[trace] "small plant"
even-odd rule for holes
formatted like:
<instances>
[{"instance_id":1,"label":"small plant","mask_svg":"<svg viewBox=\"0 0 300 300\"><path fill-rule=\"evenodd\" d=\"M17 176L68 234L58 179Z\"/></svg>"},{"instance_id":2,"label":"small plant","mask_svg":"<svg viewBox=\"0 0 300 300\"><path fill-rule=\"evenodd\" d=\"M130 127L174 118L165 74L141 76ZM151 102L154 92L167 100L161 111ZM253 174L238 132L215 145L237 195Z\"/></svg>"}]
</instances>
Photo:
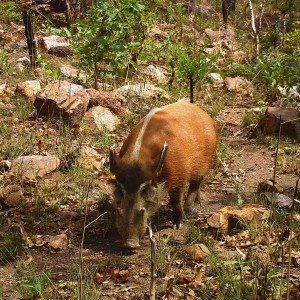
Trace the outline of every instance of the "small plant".
<instances>
[{"instance_id":1,"label":"small plant","mask_svg":"<svg viewBox=\"0 0 300 300\"><path fill-rule=\"evenodd\" d=\"M9 69L10 65L8 58L8 54L6 50L4 49L0 49L0 73L4 73L5 72Z\"/></svg>"},{"instance_id":2,"label":"small plant","mask_svg":"<svg viewBox=\"0 0 300 300\"><path fill-rule=\"evenodd\" d=\"M14 261L21 252L22 252L23 248L23 241L21 235L21 233L13 229L11 227L9 232L8 230L0 232L0 265L3 265L11 261Z\"/></svg>"},{"instance_id":3,"label":"small plant","mask_svg":"<svg viewBox=\"0 0 300 300\"><path fill-rule=\"evenodd\" d=\"M21 282L19 285L20 291L23 296L30 297L30 299L42 299L46 300L50 299L47 294L46 291L47 284L48 284L50 280L47 274L43 273L42 275L38 275L32 270L30 270L26 281Z\"/></svg>"},{"instance_id":4,"label":"small plant","mask_svg":"<svg viewBox=\"0 0 300 300\"><path fill-rule=\"evenodd\" d=\"M17 5L15 1L4 1L0 3L0 23L6 23L18 21L21 21L21 14L17 7Z\"/></svg>"},{"instance_id":5,"label":"small plant","mask_svg":"<svg viewBox=\"0 0 300 300\"><path fill-rule=\"evenodd\" d=\"M218 57L218 55L215 55L209 58L200 50L187 49L182 45L177 48L176 53L176 68L181 78L189 82L190 97L190 101L193 102L194 100L194 89L196 84L201 85L212 68Z\"/></svg>"}]
</instances>

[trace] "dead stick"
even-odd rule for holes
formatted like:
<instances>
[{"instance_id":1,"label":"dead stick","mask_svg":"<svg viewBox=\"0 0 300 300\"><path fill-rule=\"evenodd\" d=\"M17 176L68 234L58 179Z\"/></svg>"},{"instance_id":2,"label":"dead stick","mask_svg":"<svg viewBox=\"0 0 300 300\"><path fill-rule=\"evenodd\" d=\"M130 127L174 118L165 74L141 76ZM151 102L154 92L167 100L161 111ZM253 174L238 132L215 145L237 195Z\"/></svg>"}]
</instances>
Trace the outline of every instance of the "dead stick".
<instances>
[{"instance_id":1,"label":"dead stick","mask_svg":"<svg viewBox=\"0 0 300 300\"><path fill-rule=\"evenodd\" d=\"M294 238L293 237L289 240L288 249L288 267L287 280L287 284L286 299L290 299L289 295L290 283L291 265L292 254L291 256L292 248L292 243ZM293 233L293 215L295 203L293 200L292 204L290 218L289 231L291 236ZM300 178L300 176L296 182L293 199L295 199L297 198L298 190L298 186Z\"/></svg>"},{"instance_id":2,"label":"dead stick","mask_svg":"<svg viewBox=\"0 0 300 300\"><path fill-rule=\"evenodd\" d=\"M83 256L83 248L85 235L87 218L88 203L88 199L91 186L91 182L89 182L87 191L85 199L85 205L84 220L82 237L79 252L80 266L80 270L79 281L80 279L79 286L79 300L82 300L83 298L83 271L84 267Z\"/></svg>"},{"instance_id":3,"label":"dead stick","mask_svg":"<svg viewBox=\"0 0 300 300\"><path fill-rule=\"evenodd\" d=\"M155 238L154 238L151 226L151 224L150 222L148 226L150 239L151 245L151 271L150 290L150 300L154 300L156 299L155 282L155 265L156 249L156 245Z\"/></svg>"}]
</instances>

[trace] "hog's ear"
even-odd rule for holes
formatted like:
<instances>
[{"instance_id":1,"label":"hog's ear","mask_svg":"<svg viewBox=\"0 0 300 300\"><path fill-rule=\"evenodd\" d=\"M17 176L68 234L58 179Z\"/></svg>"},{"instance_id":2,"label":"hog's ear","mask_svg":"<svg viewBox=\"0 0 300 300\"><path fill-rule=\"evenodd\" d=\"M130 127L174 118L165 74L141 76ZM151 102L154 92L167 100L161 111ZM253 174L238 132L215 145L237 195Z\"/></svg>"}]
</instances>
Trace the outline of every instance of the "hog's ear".
<instances>
[{"instance_id":1,"label":"hog's ear","mask_svg":"<svg viewBox=\"0 0 300 300\"><path fill-rule=\"evenodd\" d=\"M162 148L161 153L160 159L158 165L157 165L155 173L157 177L160 176L160 175L162 171L163 167L167 152L168 146L166 142L165 142Z\"/></svg>"},{"instance_id":2,"label":"hog's ear","mask_svg":"<svg viewBox=\"0 0 300 300\"><path fill-rule=\"evenodd\" d=\"M110 172L113 174L115 174L117 169L119 158L118 153L117 155L114 149L110 149L109 163L110 167Z\"/></svg>"}]
</instances>

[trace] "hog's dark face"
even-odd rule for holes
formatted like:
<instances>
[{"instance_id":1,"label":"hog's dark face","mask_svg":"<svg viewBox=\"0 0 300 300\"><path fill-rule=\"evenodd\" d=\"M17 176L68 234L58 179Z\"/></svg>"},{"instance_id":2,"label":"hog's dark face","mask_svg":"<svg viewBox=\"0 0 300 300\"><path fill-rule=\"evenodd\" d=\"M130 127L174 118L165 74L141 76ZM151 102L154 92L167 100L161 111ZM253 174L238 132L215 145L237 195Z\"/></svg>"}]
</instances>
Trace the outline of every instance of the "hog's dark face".
<instances>
[{"instance_id":1,"label":"hog's dark face","mask_svg":"<svg viewBox=\"0 0 300 300\"><path fill-rule=\"evenodd\" d=\"M150 179L148 181L140 183L135 190L131 190L120 182L117 182L115 187L113 204L116 211L116 226L124 242L124 246L128 248L136 248L140 247L140 240L146 232L148 220L158 208L160 204L161 186L155 187Z\"/></svg>"}]
</instances>

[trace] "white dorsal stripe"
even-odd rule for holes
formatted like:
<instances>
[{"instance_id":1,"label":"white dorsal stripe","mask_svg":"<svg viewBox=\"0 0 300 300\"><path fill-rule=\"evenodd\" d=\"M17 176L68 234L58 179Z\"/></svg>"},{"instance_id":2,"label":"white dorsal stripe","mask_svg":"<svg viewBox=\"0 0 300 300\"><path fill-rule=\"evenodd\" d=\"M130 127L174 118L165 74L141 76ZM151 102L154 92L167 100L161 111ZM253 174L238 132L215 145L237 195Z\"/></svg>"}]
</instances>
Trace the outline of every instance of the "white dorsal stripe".
<instances>
[{"instance_id":1,"label":"white dorsal stripe","mask_svg":"<svg viewBox=\"0 0 300 300\"><path fill-rule=\"evenodd\" d=\"M146 129L151 119L156 112L160 110L160 108L155 108L151 110L145 118L144 121L143 125L139 133L135 143L134 148L131 155L131 159L137 161L139 158L140 151L142 143L142 139Z\"/></svg>"}]
</instances>

